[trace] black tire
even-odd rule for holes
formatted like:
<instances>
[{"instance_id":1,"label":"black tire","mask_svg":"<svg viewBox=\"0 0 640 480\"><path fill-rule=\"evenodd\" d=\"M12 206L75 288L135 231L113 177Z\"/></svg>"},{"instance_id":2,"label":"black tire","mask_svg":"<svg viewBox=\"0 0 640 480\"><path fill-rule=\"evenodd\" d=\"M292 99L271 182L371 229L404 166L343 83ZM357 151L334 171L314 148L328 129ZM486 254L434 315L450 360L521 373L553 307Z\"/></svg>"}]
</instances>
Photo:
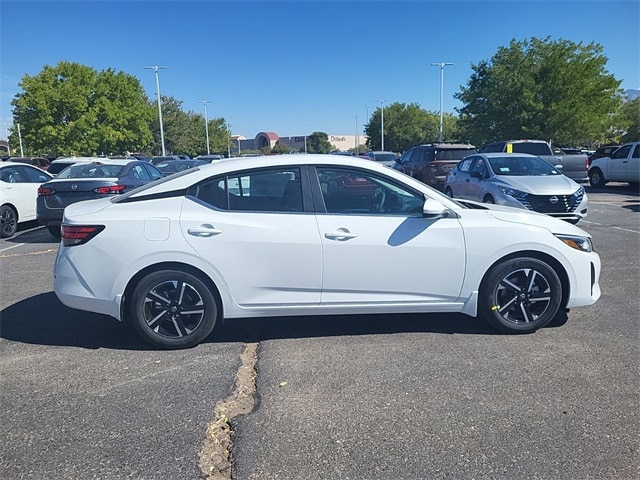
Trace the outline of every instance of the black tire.
<instances>
[{"instance_id":1,"label":"black tire","mask_svg":"<svg viewBox=\"0 0 640 480\"><path fill-rule=\"evenodd\" d=\"M525 257L506 260L494 266L488 273L482 283L479 294L479 314L494 327L502 332L513 333L529 333L545 326L554 318L560 307L562 299L562 284L555 270L548 264L538 259Z\"/></svg>"},{"instance_id":2,"label":"black tire","mask_svg":"<svg viewBox=\"0 0 640 480\"><path fill-rule=\"evenodd\" d=\"M52 236L59 239L61 238L61 227L59 226L47 226L47 229Z\"/></svg>"},{"instance_id":3,"label":"black tire","mask_svg":"<svg viewBox=\"0 0 640 480\"><path fill-rule=\"evenodd\" d=\"M594 168L589 174L589 182L592 188L604 188L607 182L603 174L599 168Z\"/></svg>"},{"instance_id":4,"label":"black tire","mask_svg":"<svg viewBox=\"0 0 640 480\"><path fill-rule=\"evenodd\" d=\"M196 276L180 270L163 270L151 273L140 280L133 291L129 307L130 320L135 329L142 338L153 345L166 349L174 349L189 348L197 345L211 333L218 317L219 307L214 296L207 285Z\"/></svg>"},{"instance_id":5,"label":"black tire","mask_svg":"<svg viewBox=\"0 0 640 480\"><path fill-rule=\"evenodd\" d=\"M451 198L454 198L454 196L451 188L450 187L446 187L444 192L445 194L446 195Z\"/></svg>"},{"instance_id":6,"label":"black tire","mask_svg":"<svg viewBox=\"0 0 640 480\"><path fill-rule=\"evenodd\" d=\"M495 202L494 198L490 195L486 195L483 200L483 203L491 204L495 204Z\"/></svg>"},{"instance_id":7,"label":"black tire","mask_svg":"<svg viewBox=\"0 0 640 480\"><path fill-rule=\"evenodd\" d=\"M10 238L16 233L17 229L18 221L17 213L11 206L5 205L0 208L0 238Z\"/></svg>"}]
</instances>

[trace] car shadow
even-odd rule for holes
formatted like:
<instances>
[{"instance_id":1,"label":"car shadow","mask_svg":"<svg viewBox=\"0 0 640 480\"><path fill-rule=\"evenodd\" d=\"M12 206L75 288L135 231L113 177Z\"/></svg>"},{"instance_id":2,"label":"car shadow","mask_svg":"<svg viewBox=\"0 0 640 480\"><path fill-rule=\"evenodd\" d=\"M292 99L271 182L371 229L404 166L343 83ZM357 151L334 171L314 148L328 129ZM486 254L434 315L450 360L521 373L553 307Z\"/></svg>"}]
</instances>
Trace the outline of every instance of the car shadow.
<instances>
[{"instance_id":1,"label":"car shadow","mask_svg":"<svg viewBox=\"0 0 640 480\"><path fill-rule=\"evenodd\" d=\"M226 320L217 325L213 332L203 343L249 343L280 339L313 338L317 337L379 335L401 333L420 333L478 335L501 335L482 320L460 314L445 313L441 314L409 314L327 315L292 317L252 318ZM25 299L0 311L0 338L16 342L39 345L70 346L89 349L156 350L138 337L131 326L107 316L71 309L63 305L51 291ZM547 328L563 326L567 319L566 312L561 312Z\"/></svg>"}]
</instances>

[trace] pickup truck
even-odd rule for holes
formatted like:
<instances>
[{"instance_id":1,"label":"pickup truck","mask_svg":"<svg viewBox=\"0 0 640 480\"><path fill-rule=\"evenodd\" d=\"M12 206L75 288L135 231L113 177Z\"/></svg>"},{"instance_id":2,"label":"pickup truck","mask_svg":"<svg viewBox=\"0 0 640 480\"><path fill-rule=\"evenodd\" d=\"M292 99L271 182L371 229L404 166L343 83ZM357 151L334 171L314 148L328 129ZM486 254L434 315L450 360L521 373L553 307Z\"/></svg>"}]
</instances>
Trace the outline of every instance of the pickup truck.
<instances>
[{"instance_id":1,"label":"pickup truck","mask_svg":"<svg viewBox=\"0 0 640 480\"><path fill-rule=\"evenodd\" d=\"M563 152L555 153L549 144L543 140L509 140L490 143L482 147L479 151L481 153L500 152L515 153L525 153L534 155L540 157L559 169L563 174L577 182L585 182L589 179L588 174L588 156L585 154L563 154Z\"/></svg>"},{"instance_id":2,"label":"pickup truck","mask_svg":"<svg viewBox=\"0 0 640 480\"><path fill-rule=\"evenodd\" d=\"M640 142L633 142L622 145L611 153L609 157L603 157L595 159L591 163L588 173L590 185L595 188L603 188L607 182L628 182L630 186L637 188L640 183Z\"/></svg>"}]
</instances>

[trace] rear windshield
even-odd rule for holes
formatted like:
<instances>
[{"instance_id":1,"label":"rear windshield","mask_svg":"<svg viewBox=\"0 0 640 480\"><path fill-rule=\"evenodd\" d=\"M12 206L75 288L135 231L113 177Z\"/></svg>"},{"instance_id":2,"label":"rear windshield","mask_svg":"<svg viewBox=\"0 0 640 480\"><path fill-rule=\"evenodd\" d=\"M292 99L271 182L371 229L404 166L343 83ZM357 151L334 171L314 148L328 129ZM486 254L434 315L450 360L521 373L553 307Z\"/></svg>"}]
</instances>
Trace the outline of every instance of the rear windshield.
<instances>
[{"instance_id":1,"label":"rear windshield","mask_svg":"<svg viewBox=\"0 0 640 480\"><path fill-rule=\"evenodd\" d=\"M550 155L550 151L548 146L544 143L539 143L524 142L520 143L512 143L512 151L515 153L525 153L538 156L539 155Z\"/></svg>"},{"instance_id":2,"label":"rear windshield","mask_svg":"<svg viewBox=\"0 0 640 480\"><path fill-rule=\"evenodd\" d=\"M71 178L117 178L124 167L120 165L90 164L84 164L80 165L76 164L70 166L62 171L56 178L60 179Z\"/></svg>"},{"instance_id":3,"label":"rear windshield","mask_svg":"<svg viewBox=\"0 0 640 480\"><path fill-rule=\"evenodd\" d=\"M67 163L61 162L59 163L51 163L47 169L48 172L54 175L55 175L62 171L62 170L70 165L70 163Z\"/></svg>"},{"instance_id":4,"label":"rear windshield","mask_svg":"<svg viewBox=\"0 0 640 480\"><path fill-rule=\"evenodd\" d=\"M475 149L460 148L462 149L449 149L437 150L435 153L435 160L458 160L469 155L477 153Z\"/></svg>"}]
</instances>

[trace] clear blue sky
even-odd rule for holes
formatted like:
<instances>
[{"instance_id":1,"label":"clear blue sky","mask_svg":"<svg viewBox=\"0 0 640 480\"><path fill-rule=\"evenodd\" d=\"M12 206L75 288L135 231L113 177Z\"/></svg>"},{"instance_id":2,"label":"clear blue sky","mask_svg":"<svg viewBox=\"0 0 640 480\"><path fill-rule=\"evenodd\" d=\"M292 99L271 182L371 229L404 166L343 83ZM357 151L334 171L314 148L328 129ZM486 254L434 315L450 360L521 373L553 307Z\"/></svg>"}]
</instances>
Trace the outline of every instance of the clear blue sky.
<instances>
[{"instance_id":1,"label":"clear blue sky","mask_svg":"<svg viewBox=\"0 0 640 480\"><path fill-rule=\"evenodd\" d=\"M444 111L451 112L460 105L452 96L470 79L472 65L491 58L500 46L507 46L512 39L521 40L533 37L601 44L608 59L607 69L628 89L639 89L640 1L595 0L549 1L257 1L60 1L0 0L1 83L0 88L0 138L5 136L3 123L11 124L11 99L20 91L19 82L24 75L37 75L45 65L55 66L60 61L76 62L101 70L111 68L139 77L150 99L155 99L155 75L144 66L167 66L160 73L160 93L183 101L183 109L204 114L204 106L198 102L207 100L208 118L227 117L233 133L252 138L260 131L273 131L281 136L300 135L322 130L330 134L355 134L357 118L359 132L367 118L385 99L385 106L395 102L416 103L428 110L438 112L440 100L440 69L430 65L440 61L454 63L444 69Z\"/></svg>"}]
</instances>

